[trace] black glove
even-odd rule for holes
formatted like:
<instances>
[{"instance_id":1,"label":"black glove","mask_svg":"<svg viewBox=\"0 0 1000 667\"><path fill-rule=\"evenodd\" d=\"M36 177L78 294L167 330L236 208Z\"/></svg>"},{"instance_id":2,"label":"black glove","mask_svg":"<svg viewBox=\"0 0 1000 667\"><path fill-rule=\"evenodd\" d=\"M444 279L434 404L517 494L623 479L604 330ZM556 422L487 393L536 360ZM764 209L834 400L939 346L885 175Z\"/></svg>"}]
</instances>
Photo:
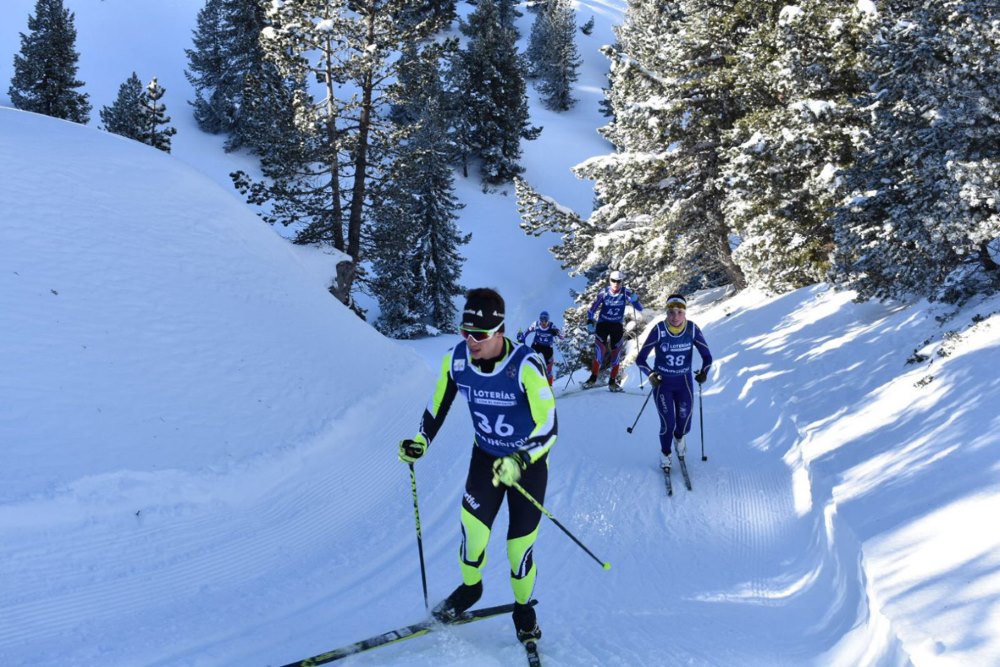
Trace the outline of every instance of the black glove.
<instances>
[{"instance_id":1,"label":"black glove","mask_svg":"<svg viewBox=\"0 0 1000 667\"><path fill-rule=\"evenodd\" d=\"M658 387L662 381L662 377L659 373L654 371L654 372L650 373L648 377L650 385L654 387Z\"/></svg>"},{"instance_id":2,"label":"black glove","mask_svg":"<svg viewBox=\"0 0 1000 667\"><path fill-rule=\"evenodd\" d=\"M708 370L707 368L703 368L695 375L695 379L698 384L702 384L707 380Z\"/></svg>"},{"instance_id":3,"label":"black glove","mask_svg":"<svg viewBox=\"0 0 1000 667\"><path fill-rule=\"evenodd\" d=\"M427 447L426 443L418 440L407 439L400 441L398 456L401 462L412 463L423 456L426 451Z\"/></svg>"}]
</instances>

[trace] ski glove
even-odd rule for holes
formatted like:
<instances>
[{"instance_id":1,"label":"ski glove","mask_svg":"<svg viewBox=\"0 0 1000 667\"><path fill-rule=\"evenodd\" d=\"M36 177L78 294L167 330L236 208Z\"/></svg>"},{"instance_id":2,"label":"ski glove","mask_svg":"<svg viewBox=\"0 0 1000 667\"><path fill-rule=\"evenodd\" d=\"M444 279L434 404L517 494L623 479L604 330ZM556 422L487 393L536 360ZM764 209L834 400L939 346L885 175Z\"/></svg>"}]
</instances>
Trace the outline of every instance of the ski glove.
<instances>
[{"instance_id":1,"label":"ski glove","mask_svg":"<svg viewBox=\"0 0 1000 667\"><path fill-rule=\"evenodd\" d=\"M423 456L427 448L427 443L418 440L407 439L400 441L398 456L399 460L405 463L412 463Z\"/></svg>"},{"instance_id":2,"label":"ski glove","mask_svg":"<svg viewBox=\"0 0 1000 667\"><path fill-rule=\"evenodd\" d=\"M592 321L588 321L587 324L587 330L589 334L593 334L595 331L595 323Z\"/></svg>"},{"instance_id":3,"label":"ski glove","mask_svg":"<svg viewBox=\"0 0 1000 667\"><path fill-rule=\"evenodd\" d=\"M523 470L526 468L527 464L520 455L516 454L496 459L493 464L493 477L492 482L494 487L498 487L501 483L507 486L511 486L519 481Z\"/></svg>"},{"instance_id":4,"label":"ski glove","mask_svg":"<svg viewBox=\"0 0 1000 667\"><path fill-rule=\"evenodd\" d=\"M703 384L707 380L708 368L703 368L695 375L695 379L698 384Z\"/></svg>"},{"instance_id":5,"label":"ski glove","mask_svg":"<svg viewBox=\"0 0 1000 667\"><path fill-rule=\"evenodd\" d=\"M662 381L662 376L657 372L651 372L648 377L650 385L654 387L658 387Z\"/></svg>"},{"instance_id":6,"label":"ski glove","mask_svg":"<svg viewBox=\"0 0 1000 667\"><path fill-rule=\"evenodd\" d=\"M516 335L516 339L518 343L524 343L525 339L525 337L523 331L519 329Z\"/></svg>"}]
</instances>

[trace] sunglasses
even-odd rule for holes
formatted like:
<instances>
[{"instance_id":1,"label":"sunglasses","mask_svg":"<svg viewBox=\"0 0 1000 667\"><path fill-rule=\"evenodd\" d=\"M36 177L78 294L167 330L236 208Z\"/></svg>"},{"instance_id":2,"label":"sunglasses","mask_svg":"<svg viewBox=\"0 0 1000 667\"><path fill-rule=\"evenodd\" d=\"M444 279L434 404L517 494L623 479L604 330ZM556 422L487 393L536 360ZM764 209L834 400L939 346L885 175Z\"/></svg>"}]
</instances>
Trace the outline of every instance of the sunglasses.
<instances>
[{"instance_id":1,"label":"sunglasses","mask_svg":"<svg viewBox=\"0 0 1000 667\"><path fill-rule=\"evenodd\" d=\"M461 328L460 333L465 340L471 338L478 342L484 342L493 336L498 333L503 324L503 322L492 329L487 330L479 329L471 329Z\"/></svg>"},{"instance_id":2,"label":"sunglasses","mask_svg":"<svg viewBox=\"0 0 1000 667\"><path fill-rule=\"evenodd\" d=\"M610 279L610 283L615 284L621 284L622 281L620 280L616 280L612 279L611 281Z\"/></svg>"}]
</instances>

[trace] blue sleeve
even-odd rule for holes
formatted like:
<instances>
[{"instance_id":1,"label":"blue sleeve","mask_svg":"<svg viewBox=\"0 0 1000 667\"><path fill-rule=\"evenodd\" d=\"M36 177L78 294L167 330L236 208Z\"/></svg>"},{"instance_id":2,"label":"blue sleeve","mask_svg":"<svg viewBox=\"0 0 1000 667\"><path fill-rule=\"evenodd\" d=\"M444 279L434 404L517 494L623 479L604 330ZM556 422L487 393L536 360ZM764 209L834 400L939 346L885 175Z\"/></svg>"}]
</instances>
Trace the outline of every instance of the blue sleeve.
<instances>
[{"instance_id":1,"label":"blue sleeve","mask_svg":"<svg viewBox=\"0 0 1000 667\"><path fill-rule=\"evenodd\" d=\"M639 351L636 358L636 365L647 375L651 374L652 370L647 361L647 358L654 349L659 341L659 325L655 325L650 332Z\"/></svg>"},{"instance_id":2,"label":"blue sleeve","mask_svg":"<svg viewBox=\"0 0 1000 667\"><path fill-rule=\"evenodd\" d=\"M643 305L639 302L638 297L634 292L631 292L629 299L635 310L641 312L643 311Z\"/></svg>"},{"instance_id":3,"label":"blue sleeve","mask_svg":"<svg viewBox=\"0 0 1000 667\"><path fill-rule=\"evenodd\" d=\"M713 359L705 338L700 328L696 325L694 325L694 337L693 344L698 351L702 360L702 369L707 369L711 364Z\"/></svg>"},{"instance_id":4,"label":"blue sleeve","mask_svg":"<svg viewBox=\"0 0 1000 667\"><path fill-rule=\"evenodd\" d=\"M599 292L594 302L588 311L587 317L587 321L590 322L594 321L596 312L599 310L603 302L605 295L605 290L602 288Z\"/></svg>"}]
</instances>

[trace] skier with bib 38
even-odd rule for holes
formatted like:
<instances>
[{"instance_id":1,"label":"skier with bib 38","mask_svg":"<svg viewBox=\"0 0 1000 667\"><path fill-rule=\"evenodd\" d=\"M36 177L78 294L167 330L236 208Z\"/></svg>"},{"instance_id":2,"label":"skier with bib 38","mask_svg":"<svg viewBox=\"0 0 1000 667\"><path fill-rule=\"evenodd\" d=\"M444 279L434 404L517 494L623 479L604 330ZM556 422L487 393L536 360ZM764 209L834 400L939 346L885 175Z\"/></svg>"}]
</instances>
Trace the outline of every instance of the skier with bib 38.
<instances>
[{"instance_id":1,"label":"skier with bib 38","mask_svg":"<svg viewBox=\"0 0 1000 667\"><path fill-rule=\"evenodd\" d=\"M533 335L530 347L543 356L546 366L546 373L550 387L554 382L553 371L554 344L556 339L562 339L566 336L560 329L551 323L548 311L542 311L537 321L532 323L525 332L518 331L516 338L517 342L524 344Z\"/></svg>"},{"instance_id":2,"label":"skier with bib 38","mask_svg":"<svg viewBox=\"0 0 1000 667\"><path fill-rule=\"evenodd\" d=\"M461 392L469 406L475 431L471 458L461 509L462 539L459 556L463 583L431 611L442 621L453 620L479 600L483 592L482 573L492 526L506 496L508 511L507 552L510 564L510 580L515 600L513 619L519 641L526 643L537 641L541 635L534 608L529 603L537 574L532 552L541 519L541 511L512 486L517 483L539 503L544 503L548 468L547 454L557 438L555 398L547 380L542 358L529 347L516 345L504 335L504 300L495 290L480 287L467 293L460 329L463 339L444 356L435 391L424 412L417 435L399 444L399 459L410 464L423 456L440 429L456 395Z\"/></svg>"},{"instance_id":3,"label":"skier with bib 38","mask_svg":"<svg viewBox=\"0 0 1000 667\"><path fill-rule=\"evenodd\" d=\"M693 350L697 349L702 361L701 367L694 379L700 384L705 383L712 357L703 333L696 324L686 319L686 299L683 295L673 294L668 297L666 322L661 321L650 331L637 356L636 365L647 375L655 393L655 402L660 419L660 466L666 471L670 470L672 449L676 450L678 457L683 459L686 453L685 435L690 431L693 400L692 365L693 361ZM654 351L654 363L650 367L647 358Z\"/></svg>"},{"instance_id":4,"label":"skier with bib 38","mask_svg":"<svg viewBox=\"0 0 1000 667\"><path fill-rule=\"evenodd\" d=\"M605 359L609 360L610 368L609 390L620 391L620 384L618 378L620 358L624 345L624 322L626 305L632 305L636 311L641 312L643 307L635 293L623 286L624 277L621 271L615 270L609 275L609 284L601 289L587 313L587 328L589 333L594 334L595 357L591 365L591 375L583 384L583 388L590 388L594 386Z\"/></svg>"}]
</instances>

